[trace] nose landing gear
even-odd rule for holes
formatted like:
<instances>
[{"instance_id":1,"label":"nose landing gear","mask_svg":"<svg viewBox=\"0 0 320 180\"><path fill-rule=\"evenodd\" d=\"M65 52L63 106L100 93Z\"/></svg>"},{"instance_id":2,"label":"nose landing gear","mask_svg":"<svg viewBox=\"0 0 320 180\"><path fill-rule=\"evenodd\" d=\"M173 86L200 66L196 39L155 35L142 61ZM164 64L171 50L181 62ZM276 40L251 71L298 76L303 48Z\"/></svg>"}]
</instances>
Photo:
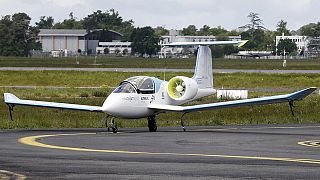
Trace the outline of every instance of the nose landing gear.
<instances>
[{"instance_id":1,"label":"nose landing gear","mask_svg":"<svg viewBox=\"0 0 320 180\"><path fill-rule=\"evenodd\" d=\"M148 124L149 132L156 132L157 130L157 125L155 116L150 116L146 119L148 119Z\"/></svg>"},{"instance_id":2,"label":"nose landing gear","mask_svg":"<svg viewBox=\"0 0 320 180\"><path fill-rule=\"evenodd\" d=\"M106 119L105 124L108 131L109 133L111 129L113 133L117 133L118 131L118 129L115 123L115 117L112 117L110 123L108 123L108 117L110 116L107 116Z\"/></svg>"}]
</instances>

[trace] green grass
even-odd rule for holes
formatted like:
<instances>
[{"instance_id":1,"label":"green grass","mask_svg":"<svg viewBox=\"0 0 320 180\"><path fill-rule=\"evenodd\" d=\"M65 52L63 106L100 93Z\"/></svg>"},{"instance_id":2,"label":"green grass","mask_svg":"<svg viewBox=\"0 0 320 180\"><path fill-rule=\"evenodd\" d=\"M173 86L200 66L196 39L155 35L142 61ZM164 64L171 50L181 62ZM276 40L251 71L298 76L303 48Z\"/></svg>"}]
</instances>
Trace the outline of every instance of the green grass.
<instances>
[{"instance_id":1,"label":"green grass","mask_svg":"<svg viewBox=\"0 0 320 180\"><path fill-rule=\"evenodd\" d=\"M68 71L0 71L0 86L15 86L19 85L48 86L78 87L105 87L105 88L118 86L120 82L131 76L145 75L148 76L157 76L163 79L164 73L135 73L127 72L123 73L115 72L90 72ZM275 74L253 73L232 73L230 74L214 74L214 86L217 88L278 88L296 89L314 86L317 87L320 85L320 76L317 74ZM175 76L180 75L192 77L192 73L166 73L167 80Z\"/></svg>"},{"instance_id":2,"label":"green grass","mask_svg":"<svg viewBox=\"0 0 320 180\"><path fill-rule=\"evenodd\" d=\"M232 108L198 112L188 114L184 117L185 125L189 126L198 125L235 125L268 124L285 124L308 123L320 123L320 115L318 112L320 108L320 95L312 95L304 100L296 103L295 113L297 117L292 117L288 104L282 104L259 106ZM96 113L62 110L41 108L17 106L13 113L14 121L10 120L8 111L5 104L1 102L0 107L1 111L0 118L0 129L25 128L100 128L104 127L104 120L105 115L101 113ZM94 105L101 105L105 98L99 97L89 97L85 98L75 97L64 98L56 97L32 97L35 99L50 101ZM160 126L179 126L181 113L166 113L157 116L158 124ZM131 120L117 119L117 125L120 127L146 127L147 123L146 119ZM216 98L211 97L208 99L200 100L195 103L202 103L215 102ZM4 101L1 97L0 101ZM44 91L44 96L47 96Z\"/></svg>"},{"instance_id":3,"label":"green grass","mask_svg":"<svg viewBox=\"0 0 320 180\"><path fill-rule=\"evenodd\" d=\"M106 97L120 81L134 75L144 75L163 76L163 73L128 73L106 72L81 72L73 71L69 72L59 71L0 71L0 86L29 85L39 86L39 88L33 89L5 88L0 88L0 94L7 92L11 92L22 98L48 101L95 105L102 105ZM320 96L315 94L302 101L297 102L295 110L297 117L292 117L288 104L282 104L224 109L191 113L185 116L185 124L189 126L194 125L233 125L256 124L265 124L316 123L320 123ZM13 114L15 120L10 122L10 119L7 106L3 103L3 98L1 95L0 100L0 129L23 128L63 128L92 127L104 127L104 114L96 113L40 108L17 106ZM254 97L287 93L289 89L299 89L312 86L319 86L320 82L320 77L316 74L273 74L251 73L234 73L230 74L214 74L215 87L220 88L255 88L259 87L268 88L283 88L285 92L269 93L249 93L250 97ZM158 122L159 126L179 126L181 113L166 113L158 116ZM146 119L132 120L126 120L118 119L117 123L119 127L146 127L147 123ZM218 100L214 97L210 97L194 102L199 104L204 103L216 102ZM169 78L178 75L192 76L191 73L176 74L174 73L169 73L165 76ZM72 88L81 86L87 87L90 86L104 87L100 89L82 89ZM59 89L49 89L44 86L62 86L71 88Z\"/></svg>"},{"instance_id":4,"label":"green grass","mask_svg":"<svg viewBox=\"0 0 320 180\"><path fill-rule=\"evenodd\" d=\"M148 58L122 57L98 57L95 62L95 57L79 57L80 62L77 66L75 57L61 58L36 58L14 57L0 57L0 67L75 67L82 68L86 67L105 68L182 68L193 69L195 65L195 57L187 59L166 59ZM268 60L260 59L213 59L213 67L216 69L289 69L293 70L297 69L306 70L320 70L320 59L296 60L287 60L287 67L285 68L282 67L282 60L276 60L272 59ZM94 63L99 64L94 66Z\"/></svg>"}]
</instances>

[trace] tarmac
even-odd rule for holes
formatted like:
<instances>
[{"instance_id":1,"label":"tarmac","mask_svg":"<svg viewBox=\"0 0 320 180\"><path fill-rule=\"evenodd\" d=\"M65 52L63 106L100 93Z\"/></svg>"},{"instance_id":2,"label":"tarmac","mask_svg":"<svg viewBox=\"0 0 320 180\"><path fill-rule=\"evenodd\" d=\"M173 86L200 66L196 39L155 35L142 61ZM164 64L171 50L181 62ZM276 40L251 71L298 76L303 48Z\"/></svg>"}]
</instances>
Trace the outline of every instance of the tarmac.
<instances>
[{"instance_id":1,"label":"tarmac","mask_svg":"<svg viewBox=\"0 0 320 180\"><path fill-rule=\"evenodd\" d=\"M272 125L238 126L198 127L188 127L185 133L180 127L158 127L159 131L155 133L148 132L147 128L127 129L120 129L119 133L115 134L107 132L106 129L61 129L49 130L45 129L27 130L0 130L0 177L8 176L17 177L17 179L29 178L34 179L139 179L318 179L320 174L320 124L309 124L305 125Z\"/></svg>"}]
</instances>

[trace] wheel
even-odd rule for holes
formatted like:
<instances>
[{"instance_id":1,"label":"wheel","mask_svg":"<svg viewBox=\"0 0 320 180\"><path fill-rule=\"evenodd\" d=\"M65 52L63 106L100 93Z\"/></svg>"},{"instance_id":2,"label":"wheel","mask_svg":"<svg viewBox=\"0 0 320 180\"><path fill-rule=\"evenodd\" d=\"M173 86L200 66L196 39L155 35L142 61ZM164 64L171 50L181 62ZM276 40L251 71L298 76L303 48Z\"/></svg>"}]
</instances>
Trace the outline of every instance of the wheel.
<instances>
[{"instance_id":1,"label":"wheel","mask_svg":"<svg viewBox=\"0 0 320 180\"><path fill-rule=\"evenodd\" d=\"M118 131L118 129L115 125L113 128L112 126L112 131L113 133L117 133Z\"/></svg>"},{"instance_id":2,"label":"wheel","mask_svg":"<svg viewBox=\"0 0 320 180\"><path fill-rule=\"evenodd\" d=\"M151 116L149 117L148 118L148 124L149 132L156 132L157 131L157 127L156 120L155 116Z\"/></svg>"}]
</instances>

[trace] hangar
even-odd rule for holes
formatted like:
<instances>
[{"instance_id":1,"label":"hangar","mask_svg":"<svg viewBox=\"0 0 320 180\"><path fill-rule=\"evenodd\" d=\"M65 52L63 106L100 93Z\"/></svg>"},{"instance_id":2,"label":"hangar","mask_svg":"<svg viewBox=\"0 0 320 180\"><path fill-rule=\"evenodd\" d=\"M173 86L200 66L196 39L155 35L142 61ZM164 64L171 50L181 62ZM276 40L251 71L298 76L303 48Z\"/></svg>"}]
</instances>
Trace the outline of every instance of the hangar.
<instances>
[{"instance_id":1,"label":"hangar","mask_svg":"<svg viewBox=\"0 0 320 180\"><path fill-rule=\"evenodd\" d=\"M43 53L44 52L61 51L65 52L69 55L73 55L79 52L83 54L90 54L95 53L96 49L100 42L105 42L120 41L123 35L115 31L98 29L88 32L84 29L40 29L39 38L40 43L41 41Z\"/></svg>"}]
</instances>

